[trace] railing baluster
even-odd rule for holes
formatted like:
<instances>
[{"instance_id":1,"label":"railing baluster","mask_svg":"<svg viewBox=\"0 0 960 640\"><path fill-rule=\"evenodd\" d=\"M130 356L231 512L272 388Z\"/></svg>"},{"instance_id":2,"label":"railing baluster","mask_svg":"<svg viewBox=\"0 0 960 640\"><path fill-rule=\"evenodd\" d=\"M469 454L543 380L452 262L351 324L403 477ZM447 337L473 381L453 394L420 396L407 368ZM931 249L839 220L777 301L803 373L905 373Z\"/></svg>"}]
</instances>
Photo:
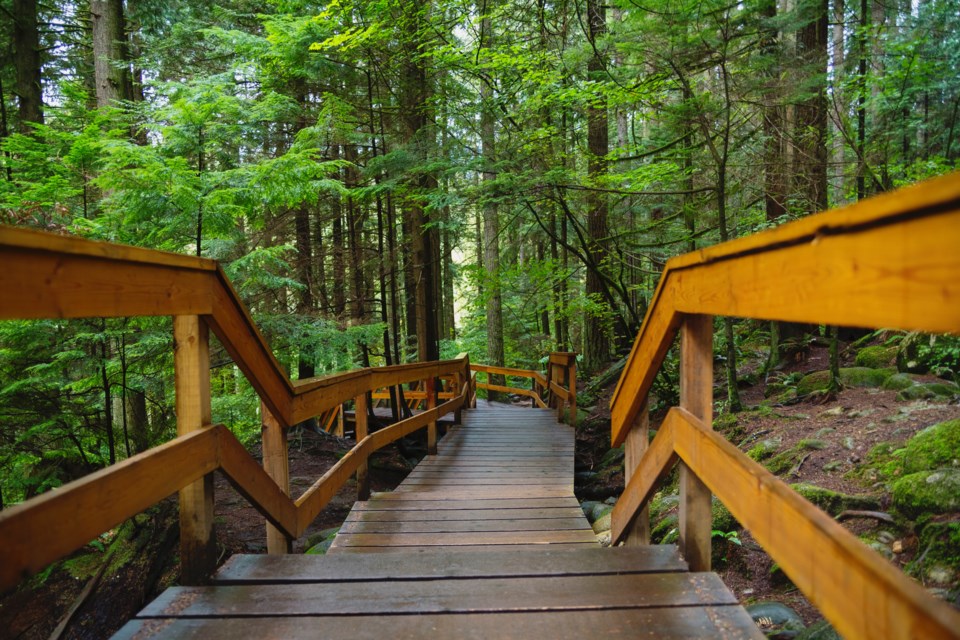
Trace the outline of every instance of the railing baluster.
<instances>
[{"instance_id":1,"label":"railing baluster","mask_svg":"<svg viewBox=\"0 0 960 640\"><path fill-rule=\"evenodd\" d=\"M713 353L712 345L713 333L713 316L699 315L685 316L681 330L680 395L680 406L702 420L705 425L712 425ZM680 462L680 550L689 565L691 571L711 571L711 536L712 530L711 495L709 490L686 465Z\"/></svg>"},{"instance_id":2,"label":"railing baluster","mask_svg":"<svg viewBox=\"0 0 960 640\"><path fill-rule=\"evenodd\" d=\"M649 414L646 400L639 411L630 430L627 435L624 446L625 460L625 483L629 483L631 479L638 471L640 461L649 444ZM650 544L650 529L649 506L645 505L631 525L624 541L624 546L641 546Z\"/></svg>"},{"instance_id":3,"label":"railing baluster","mask_svg":"<svg viewBox=\"0 0 960 640\"><path fill-rule=\"evenodd\" d=\"M174 357L177 427L178 435L185 435L209 426L212 421L210 393L209 334L207 324L198 316L174 316ZM217 553L214 532L214 494L213 473L206 476L179 491L181 563L181 584L195 585L205 583L216 567Z\"/></svg>"},{"instance_id":4,"label":"railing baluster","mask_svg":"<svg viewBox=\"0 0 960 640\"><path fill-rule=\"evenodd\" d=\"M368 434L368 414L367 397L366 393L361 393L355 399L355 441L359 444ZM358 467L356 471L357 501L363 501L369 499L370 495L368 468L368 461L364 460Z\"/></svg>"},{"instance_id":5,"label":"railing baluster","mask_svg":"<svg viewBox=\"0 0 960 640\"><path fill-rule=\"evenodd\" d=\"M427 393L426 404L426 410L429 411L435 409L437 401L436 379L432 376L426 379L426 389ZM428 432L427 451L428 455L437 455L437 422L434 420L428 423Z\"/></svg>"},{"instance_id":6,"label":"railing baluster","mask_svg":"<svg viewBox=\"0 0 960 640\"><path fill-rule=\"evenodd\" d=\"M269 409L265 403L261 403L263 468L285 495L290 496L289 479L289 465L287 432ZM266 526L267 554L284 554L291 553L293 540L267 521Z\"/></svg>"}]
</instances>

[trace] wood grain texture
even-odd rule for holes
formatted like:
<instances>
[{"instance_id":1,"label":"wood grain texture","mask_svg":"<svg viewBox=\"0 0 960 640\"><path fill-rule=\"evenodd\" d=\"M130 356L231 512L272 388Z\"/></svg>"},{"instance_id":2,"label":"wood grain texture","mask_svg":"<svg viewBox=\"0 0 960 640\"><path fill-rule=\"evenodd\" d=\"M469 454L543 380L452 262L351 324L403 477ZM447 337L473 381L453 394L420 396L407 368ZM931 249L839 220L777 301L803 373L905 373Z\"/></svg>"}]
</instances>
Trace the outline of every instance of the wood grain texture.
<instances>
[{"instance_id":1,"label":"wood grain texture","mask_svg":"<svg viewBox=\"0 0 960 640\"><path fill-rule=\"evenodd\" d=\"M644 453L638 465L636 473L632 475L611 513L611 530L612 544L615 545L623 541L636 517L658 489L661 482L679 460L674 448L674 439L675 423L679 418L671 411L664 420L654 439Z\"/></svg>"},{"instance_id":2,"label":"wood grain texture","mask_svg":"<svg viewBox=\"0 0 960 640\"><path fill-rule=\"evenodd\" d=\"M960 174L956 173L899 191L872 198L846 208L809 217L774 229L669 260L611 402L613 445L618 446L648 390L679 325L679 312L852 326L883 327L939 332L960 332L960 233Z\"/></svg>"},{"instance_id":3,"label":"wood grain texture","mask_svg":"<svg viewBox=\"0 0 960 640\"><path fill-rule=\"evenodd\" d=\"M293 557L254 555L234 555L214 575L214 584L251 584L332 583L348 581L394 581L401 580L491 578L678 572L687 571L687 565L679 557L674 545L656 545L631 549L621 548L602 549L596 546L573 549L555 545L540 546L522 554L494 549L479 555L454 549L435 550L401 555L374 554L346 557L342 555Z\"/></svg>"},{"instance_id":4,"label":"wood grain texture","mask_svg":"<svg viewBox=\"0 0 960 640\"><path fill-rule=\"evenodd\" d=\"M241 611L246 616L296 616L458 613L525 611L644 608L670 606L737 605L736 600L715 574L681 573L642 573L597 575L551 576L548 581L538 577L482 578L459 580L425 580L401 582L342 582L334 589L319 589L309 584L289 584L280 589L267 589L254 585L202 587L171 587L139 614L139 618L179 616L190 617L229 617Z\"/></svg>"},{"instance_id":5,"label":"wood grain texture","mask_svg":"<svg viewBox=\"0 0 960 640\"><path fill-rule=\"evenodd\" d=\"M600 633L609 638L636 637L639 632L661 640L687 640L709 638L724 640L763 639L763 635L742 608L729 606L687 607L682 610L666 608L528 613L428 614L409 616L376 616L285 618L227 618L212 625L209 620L182 619L140 620L132 621L117 634L117 639L176 638L203 640L234 640L239 637L274 637L291 639L338 638L417 640L430 637L470 640L528 640L532 638L583 638Z\"/></svg>"},{"instance_id":6,"label":"wood grain texture","mask_svg":"<svg viewBox=\"0 0 960 640\"><path fill-rule=\"evenodd\" d=\"M263 465L263 469L283 495L289 496L289 464L287 434L280 423L273 415L268 406L261 402L261 413L262 429L261 434ZM292 553L292 537L268 521L266 525L267 552L271 554ZM292 521L293 527L287 531L295 535L296 529L295 515ZM242 457L238 456L235 464L241 464ZM259 502L255 498L253 502Z\"/></svg>"},{"instance_id":7,"label":"wood grain texture","mask_svg":"<svg viewBox=\"0 0 960 640\"><path fill-rule=\"evenodd\" d=\"M265 468L257 464L244 447L228 429L220 427L218 452L220 468L237 491L242 496L268 520L268 526L272 526L278 536L276 543L280 547L276 553L290 553L286 540L297 537L297 512L293 502L288 495L267 472Z\"/></svg>"},{"instance_id":8,"label":"wood grain texture","mask_svg":"<svg viewBox=\"0 0 960 640\"><path fill-rule=\"evenodd\" d=\"M681 328L680 379L680 405L684 410L697 417L704 425L712 425L713 397L713 317L701 315L686 315ZM681 554L694 571L709 571L711 567L712 519L711 495L707 487L681 462L680 472L679 545Z\"/></svg>"},{"instance_id":9,"label":"wood grain texture","mask_svg":"<svg viewBox=\"0 0 960 640\"><path fill-rule=\"evenodd\" d=\"M632 428L628 433L624 445L624 467L625 481L628 485L631 480L638 473L643 455L649 447L649 413L645 403L637 415ZM633 520L624 538L624 545L630 547L641 547L650 544L650 525L649 508L645 505Z\"/></svg>"},{"instance_id":10,"label":"wood grain texture","mask_svg":"<svg viewBox=\"0 0 960 640\"><path fill-rule=\"evenodd\" d=\"M206 428L211 422L209 335L208 327L199 316L176 316L173 321L174 343L175 405L178 435L182 436ZM212 472L190 484L181 487L179 493L181 579L184 584L203 584L216 567L217 552L214 531L214 488Z\"/></svg>"}]
</instances>

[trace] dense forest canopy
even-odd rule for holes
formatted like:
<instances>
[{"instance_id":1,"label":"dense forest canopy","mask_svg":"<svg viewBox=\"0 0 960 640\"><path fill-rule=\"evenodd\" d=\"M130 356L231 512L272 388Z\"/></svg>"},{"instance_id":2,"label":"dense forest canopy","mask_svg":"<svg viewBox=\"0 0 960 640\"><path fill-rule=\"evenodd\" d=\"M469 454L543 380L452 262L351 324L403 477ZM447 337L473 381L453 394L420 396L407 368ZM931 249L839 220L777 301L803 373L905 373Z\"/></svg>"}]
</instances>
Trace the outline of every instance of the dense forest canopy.
<instances>
[{"instance_id":1,"label":"dense forest canopy","mask_svg":"<svg viewBox=\"0 0 960 640\"><path fill-rule=\"evenodd\" d=\"M0 70L0 222L214 258L223 264L284 366L300 378L360 366L469 354L476 361L533 367L551 350L580 351L587 371L596 371L629 348L665 262L669 257L954 169L960 155L960 8L955 0L803 0L693 1L399 0L89 1L2 0L0 23L7 41ZM143 450L173 432L170 319L0 323L0 454L3 500L9 504L83 472ZM248 438L259 433L256 396L224 352L214 352L214 417ZM733 320L724 324L717 348L724 350L735 405L736 343Z\"/></svg>"}]
</instances>

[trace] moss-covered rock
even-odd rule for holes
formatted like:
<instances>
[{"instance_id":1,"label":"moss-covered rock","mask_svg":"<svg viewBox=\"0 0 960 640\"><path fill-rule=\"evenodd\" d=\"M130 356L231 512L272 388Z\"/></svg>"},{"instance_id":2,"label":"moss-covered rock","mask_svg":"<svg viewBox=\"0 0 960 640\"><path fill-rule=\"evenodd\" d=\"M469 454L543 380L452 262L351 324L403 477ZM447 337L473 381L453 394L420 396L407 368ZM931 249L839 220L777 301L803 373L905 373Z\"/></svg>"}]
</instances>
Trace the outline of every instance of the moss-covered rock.
<instances>
[{"instance_id":1,"label":"moss-covered rock","mask_svg":"<svg viewBox=\"0 0 960 640\"><path fill-rule=\"evenodd\" d=\"M765 462L766 468L775 475L782 475L791 469L799 460L801 454L801 450L796 448L792 448L777 454Z\"/></svg>"},{"instance_id":2,"label":"moss-covered rock","mask_svg":"<svg viewBox=\"0 0 960 640\"><path fill-rule=\"evenodd\" d=\"M951 398L956 395L960 394L960 389L953 383L943 381L939 382L917 383L909 387L900 390L897 395L897 400L902 401L908 401L925 399L946 398Z\"/></svg>"},{"instance_id":3,"label":"moss-covered rock","mask_svg":"<svg viewBox=\"0 0 960 640\"><path fill-rule=\"evenodd\" d=\"M803 497L824 511L834 516L846 510L874 510L879 508L879 501L875 497L868 495L851 495L841 493L806 483L791 484L791 488Z\"/></svg>"},{"instance_id":4,"label":"moss-covered rock","mask_svg":"<svg viewBox=\"0 0 960 640\"><path fill-rule=\"evenodd\" d=\"M899 391L911 387L921 380L920 375L905 373L896 373L888 378L881 387L886 390L892 390Z\"/></svg>"},{"instance_id":5,"label":"moss-covered rock","mask_svg":"<svg viewBox=\"0 0 960 640\"><path fill-rule=\"evenodd\" d=\"M860 367L865 367L873 369L878 369L891 367L895 366L898 347L869 346L862 349L857 353L856 360L856 365Z\"/></svg>"},{"instance_id":6,"label":"moss-covered rock","mask_svg":"<svg viewBox=\"0 0 960 640\"><path fill-rule=\"evenodd\" d=\"M803 439L799 441L798 446L801 448L809 450L822 450L826 448L827 444L824 440L814 438L810 439Z\"/></svg>"},{"instance_id":7,"label":"moss-covered rock","mask_svg":"<svg viewBox=\"0 0 960 640\"><path fill-rule=\"evenodd\" d=\"M782 444L781 438L769 438L759 442L749 450L747 452L748 457L758 462L766 459L773 455Z\"/></svg>"},{"instance_id":8,"label":"moss-covered rock","mask_svg":"<svg viewBox=\"0 0 960 640\"><path fill-rule=\"evenodd\" d=\"M897 476L944 467L953 466L960 458L960 418L939 423L922 430L909 440L904 447L892 453L892 460L883 466L883 474L889 477Z\"/></svg>"},{"instance_id":9,"label":"moss-covered rock","mask_svg":"<svg viewBox=\"0 0 960 640\"><path fill-rule=\"evenodd\" d=\"M927 514L960 511L960 469L946 468L947 469L930 470L909 474L895 481L892 486L893 504L897 511L910 518L915 518Z\"/></svg>"},{"instance_id":10,"label":"moss-covered rock","mask_svg":"<svg viewBox=\"0 0 960 640\"><path fill-rule=\"evenodd\" d=\"M840 368L840 378L843 385L849 387L877 388L882 386L887 379L897 372L893 369L875 369L864 367ZM830 379L830 372L825 370L811 373L803 377L797 385L797 395L802 396L815 392L827 390Z\"/></svg>"},{"instance_id":11,"label":"moss-covered rock","mask_svg":"<svg viewBox=\"0 0 960 640\"><path fill-rule=\"evenodd\" d=\"M960 569L960 522L930 522L924 526L919 535L919 548L926 550L922 566L918 562L908 567L908 571L924 578L929 578L928 572L934 567L946 568L955 572Z\"/></svg>"}]
</instances>

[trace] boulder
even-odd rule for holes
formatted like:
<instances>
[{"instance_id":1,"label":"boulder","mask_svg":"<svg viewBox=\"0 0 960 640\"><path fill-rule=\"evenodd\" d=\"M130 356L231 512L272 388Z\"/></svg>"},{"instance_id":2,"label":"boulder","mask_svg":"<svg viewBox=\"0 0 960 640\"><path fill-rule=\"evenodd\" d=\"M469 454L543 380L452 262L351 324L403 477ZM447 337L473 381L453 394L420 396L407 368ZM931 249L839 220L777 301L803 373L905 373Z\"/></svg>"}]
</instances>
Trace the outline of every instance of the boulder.
<instances>
[{"instance_id":1,"label":"boulder","mask_svg":"<svg viewBox=\"0 0 960 640\"><path fill-rule=\"evenodd\" d=\"M907 442L903 449L898 450L893 453L894 460L884 467L884 472L890 476L903 475L945 467L956 466L960 456L960 418L942 422L923 429Z\"/></svg>"},{"instance_id":2,"label":"boulder","mask_svg":"<svg viewBox=\"0 0 960 640\"><path fill-rule=\"evenodd\" d=\"M943 513L960 511L960 468L944 468L942 469L922 471L907 475L895 481L892 486L893 505L898 511L911 518L931 513Z\"/></svg>"},{"instance_id":3,"label":"boulder","mask_svg":"<svg viewBox=\"0 0 960 640\"><path fill-rule=\"evenodd\" d=\"M862 349L857 353L856 360L856 365L860 367L865 367L873 369L892 367L895 366L898 347L869 346Z\"/></svg>"},{"instance_id":4,"label":"boulder","mask_svg":"<svg viewBox=\"0 0 960 640\"><path fill-rule=\"evenodd\" d=\"M893 369L876 369L864 367L840 368L840 377L842 385L849 387L878 388L882 386L887 379L897 372ZM811 373L803 377L797 385L797 395L802 396L815 392L826 390L829 384L830 376L829 371L825 370Z\"/></svg>"},{"instance_id":5,"label":"boulder","mask_svg":"<svg viewBox=\"0 0 960 640\"><path fill-rule=\"evenodd\" d=\"M764 601L744 607L754 621L768 636L771 632L784 631L801 631L805 628L802 619L796 611L781 603L773 601Z\"/></svg>"}]
</instances>

